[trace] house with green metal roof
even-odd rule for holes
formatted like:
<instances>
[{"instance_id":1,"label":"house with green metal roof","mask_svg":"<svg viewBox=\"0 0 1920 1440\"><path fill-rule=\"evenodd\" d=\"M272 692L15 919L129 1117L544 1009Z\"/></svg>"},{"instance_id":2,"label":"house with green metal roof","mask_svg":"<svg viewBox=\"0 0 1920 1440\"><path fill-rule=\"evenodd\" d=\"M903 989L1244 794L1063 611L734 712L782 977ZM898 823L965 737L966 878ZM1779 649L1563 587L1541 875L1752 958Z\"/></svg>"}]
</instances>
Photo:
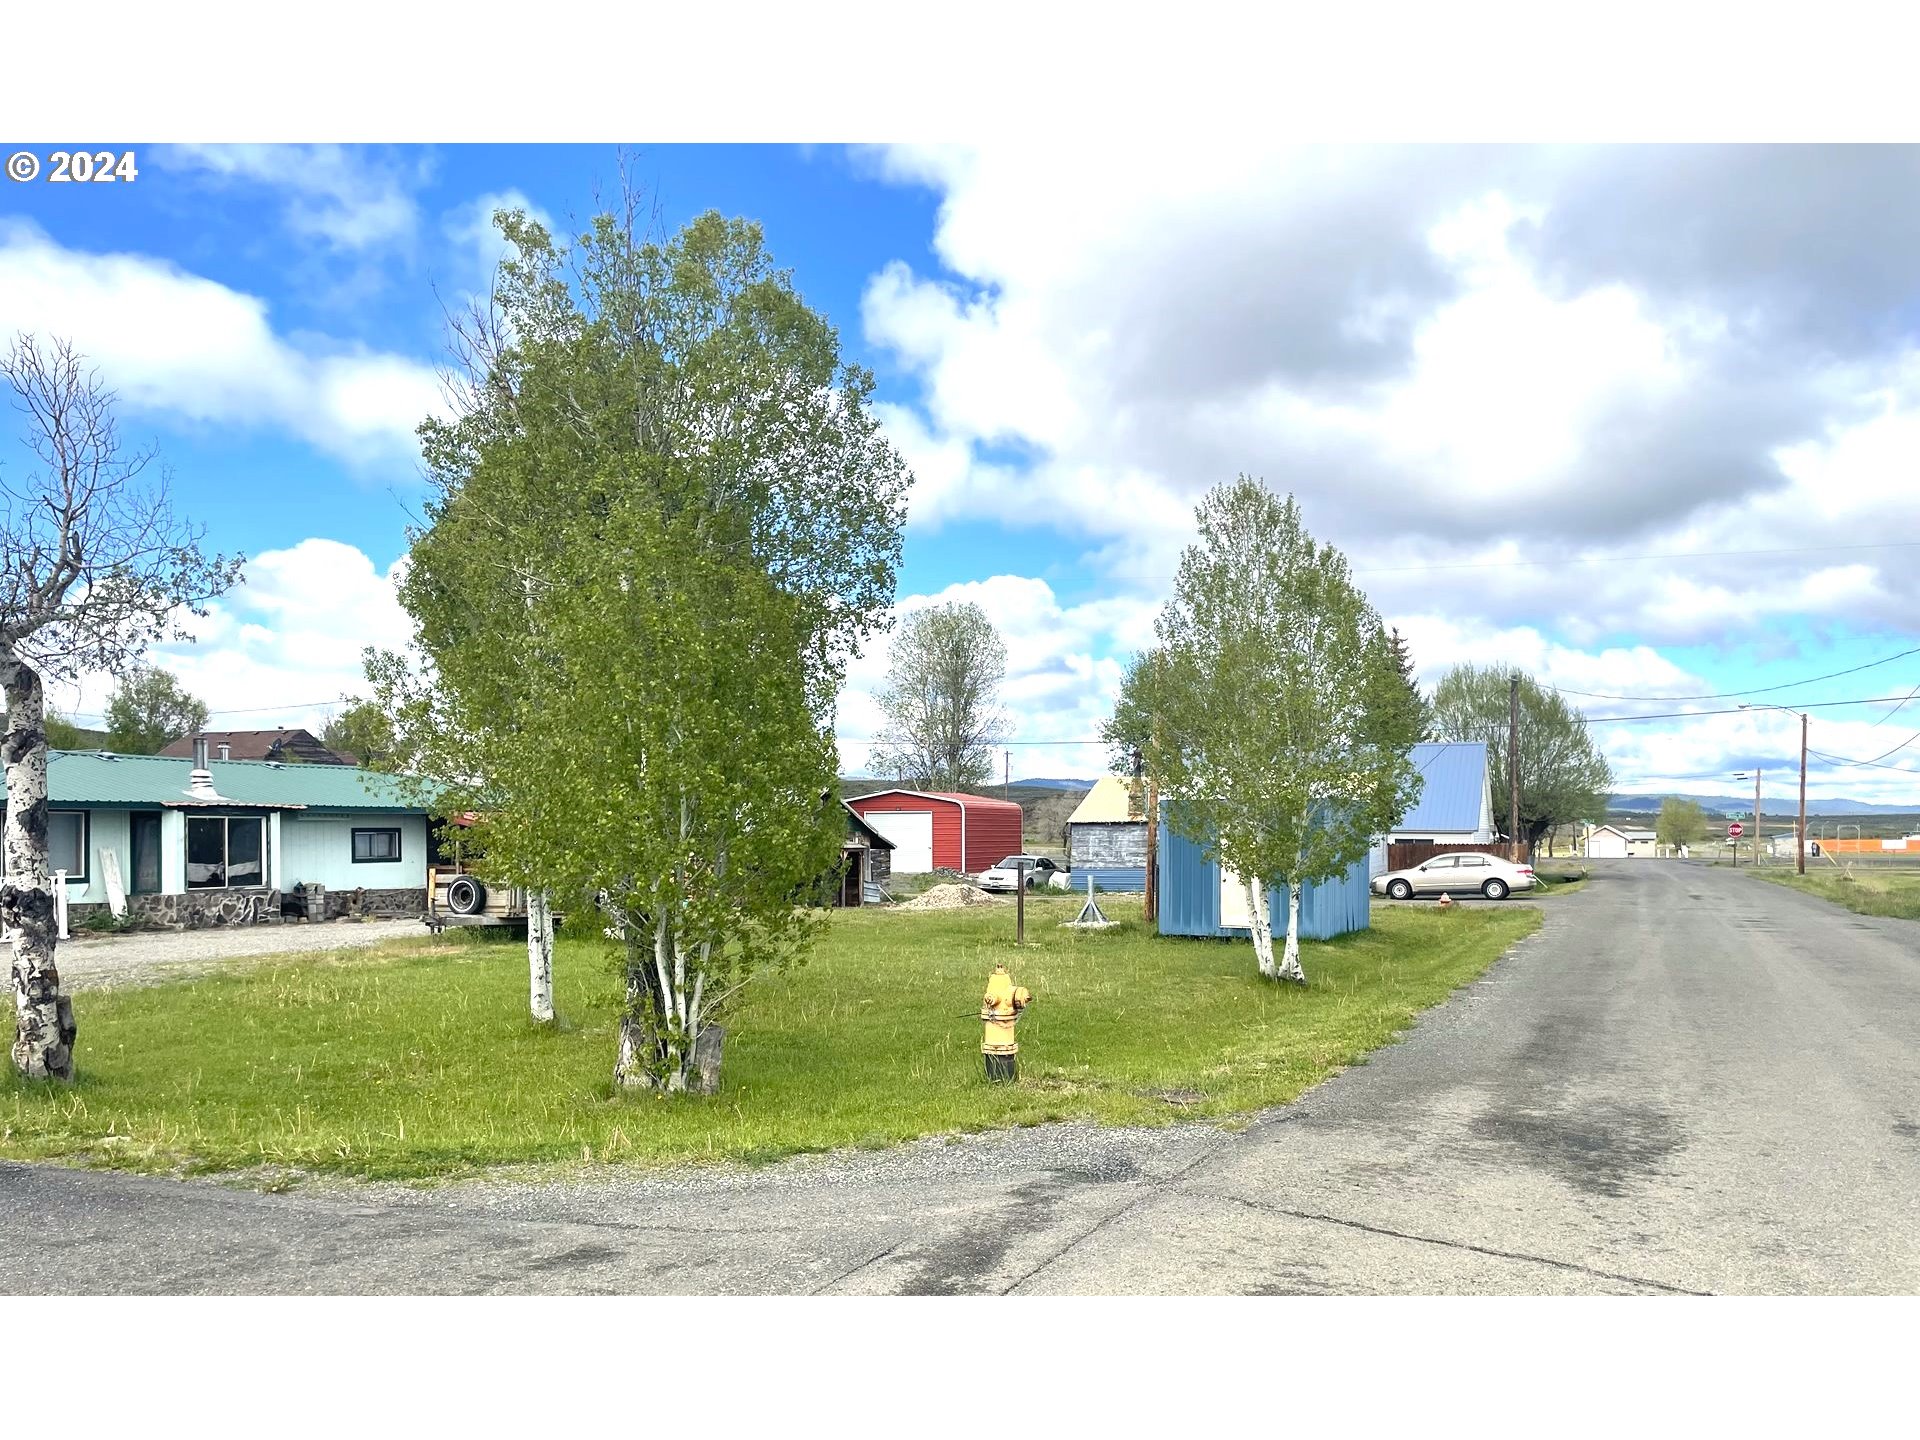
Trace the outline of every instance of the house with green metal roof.
<instances>
[{"instance_id":1,"label":"house with green metal roof","mask_svg":"<svg viewBox=\"0 0 1920 1440\"><path fill-rule=\"evenodd\" d=\"M134 911L171 923L201 924L277 918L286 895L319 891L332 897L322 913L338 914L351 894L382 910L424 911L430 841L430 794L409 781L350 766L206 759L204 747L196 757L145 756L89 751L52 751L48 759L50 871L64 871L70 916L109 905L111 875Z\"/></svg>"}]
</instances>

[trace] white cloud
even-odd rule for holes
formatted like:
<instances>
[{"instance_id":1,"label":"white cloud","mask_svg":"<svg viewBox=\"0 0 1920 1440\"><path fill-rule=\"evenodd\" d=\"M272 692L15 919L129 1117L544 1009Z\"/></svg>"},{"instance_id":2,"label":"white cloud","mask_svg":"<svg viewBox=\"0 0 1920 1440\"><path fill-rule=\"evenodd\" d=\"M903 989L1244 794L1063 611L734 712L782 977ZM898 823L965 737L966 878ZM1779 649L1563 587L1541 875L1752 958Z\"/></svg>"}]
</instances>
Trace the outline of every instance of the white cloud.
<instances>
[{"instance_id":1,"label":"white cloud","mask_svg":"<svg viewBox=\"0 0 1920 1440\"><path fill-rule=\"evenodd\" d=\"M208 704L215 729L266 729L286 725L320 729L341 694L366 694L360 656L366 645L404 650L412 639L411 623L398 602L395 586L405 558L383 571L357 547L315 536L287 548L265 552L247 561L246 582L212 604L206 617L186 620L197 643L158 646L147 662L175 674L188 691ZM101 716L114 684L110 677L92 674L74 686L59 686L49 697L56 708L89 717Z\"/></svg>"},{"instance_id":2,"label":"white cloud","mask_svg":"<svg viewBox=\"0 0 1920 1440\"><path fill-rule=\"evenodd\" d=\"M565 233L558 230L551 216L519 190L511 188L484 194L442 216L441 231L451 250L453 282L468 296L484 296L489 292L497 266L513 252L493 222L496 211L522 209L559 241L565 241Z\"/></svg>"},{"instance_id":3,"label":"white cloud","mask_svg":"<svg viewBox=\"0 0 1920 1440\"><path fill-rule=\"evenodd\" d=\"M418 230L419 209L404 187L402 177L386 166L336 145L181 145L162 147L156 157L164 167L226 183L254 184L286 194L285 221L295 234L318 240L334 251L359 252L410 244Z\"/></svg>"},{"instance_id":4,"label":"white cloud","mask_svg":"<svg viewBox=\"0 0 1920 1440\"><path fill-rule=\"evenodd\" d=\"M336 456L357 462L408 460L417 454L413 430L427 415L445 413L446 400L433 369L410 358L354 346L297 345L274 331L266 302L155 258L129 253L101 254L64 248L30 222L0 220L0 334L23 332L71 340L125 402L206 424L279 427Z\"/></svg>"},{"instance_id":5,"label":"white cloud","mask_svg":"<svg viewBox=\"0 0 1920 1440\"><path fill-rule=\"evenodd\" d=\"M1315 534L1345 548L1360 571L1475 561L1839 545L1879 539L1920 469L1920 351L1887 327L1834 321L1814 346L1807 326L1825 324L1813 289L1832 291L1831 314L1862 315L1861 264L1833 260L1872 247L1844 205L1802 213L1787 201L1742 221L1756 185L1832 193L1819 165L1784 152L1685 159L1684 186L1653 156L1593 151L1293 150L1257 143L1198 152L1128 145L909 147L862 153L881 176L934 188L941 201L934 248L947 274L920 274L896 261L871 278L862 306L866 334L922 381L918 407L894 406L887 425L923 475L911 516L921 530L982 509L1069 534L1117 584L1163 588L1201 491L1246 470L1300 496ZM1787 614L1910 630L1920 602L1920 569L1891 554L1593 565L1366 578L1381 610L1407 610L1444 583L1454 619L1495 632L1531 623L1588 648L1627 633L1650 643L1761 638ZM1711 210L1669 250L1634 240L1667 224L1680 191ZM1895 229L1873 275L1920 286L1920 268ZM1608 185L1628 210L1593 228ZM1686 246L1725 249L1714 266Z\"/></svg>"},{"instance_id":6,"label":"white cloud","mask_svg":"<svg viewBox=\"0 0 1920 1440\"><path fill-rule=\"evenodd\" d=\"M1011 721L1012 776L1098 776L1107 770L1104 748L1091 741L1112 709L1124 668L1120 659L1150 636L1153 604L1121 598L1064 607L1044 579L1000 574L983 580L954 584L937 593L902 597L892 609L896 618L943 603L977 603L995 624L1007 649L1007 669L1001 697ZM883 686L888 666L887 641L883 636L853 664L840 697L837 719L843 771L865 774L871 739L885 722L873 695Z\"/></svg>"}]
</instances>

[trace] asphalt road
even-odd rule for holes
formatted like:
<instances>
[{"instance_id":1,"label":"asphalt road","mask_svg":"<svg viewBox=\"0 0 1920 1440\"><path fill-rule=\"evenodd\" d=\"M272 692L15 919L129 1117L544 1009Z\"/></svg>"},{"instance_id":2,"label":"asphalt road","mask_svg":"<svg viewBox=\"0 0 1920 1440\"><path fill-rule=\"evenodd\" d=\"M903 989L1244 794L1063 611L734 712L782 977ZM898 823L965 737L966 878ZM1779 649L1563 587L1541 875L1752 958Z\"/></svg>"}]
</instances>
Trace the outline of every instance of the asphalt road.
<instances>
[{"instance_id":1,"label":"asphalt road","mask_svg":"<svg viewBox=\"0 0 1920 1440\"><path fill-rule=\"evenodd\" d=\"M1920 923L1858 918L1811 898L1700 863L1603 861L1584 890L1547 901L1545 929L1423 1022L1407 1040L1238 1134L1191 1125L1156 1131L1050 1127L739 1171L543 1184L492 1182L417 1192L391 1186L280 1195L48 1167L0 1165L0 1288L10 1292L584 1292L1755 1293L1920 1292Z\"/></svg>"}]
</instances>

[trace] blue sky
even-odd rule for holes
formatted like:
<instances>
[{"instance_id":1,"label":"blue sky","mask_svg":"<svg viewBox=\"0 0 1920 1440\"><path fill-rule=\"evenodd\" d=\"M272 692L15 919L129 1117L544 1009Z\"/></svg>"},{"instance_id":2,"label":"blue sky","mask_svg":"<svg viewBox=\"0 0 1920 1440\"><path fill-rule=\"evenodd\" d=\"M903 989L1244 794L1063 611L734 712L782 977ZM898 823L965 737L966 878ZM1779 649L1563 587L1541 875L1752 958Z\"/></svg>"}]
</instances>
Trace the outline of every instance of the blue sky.
<instances>
[{"instance_id":1,"label":"blue sky","mask_svg":"<svg viewBox=\"0 0 1920 1440\"><path fill-rule=\"evenodd\" d=\"M1920 292L1920 205L1873 198L1920 192L1914 152L1221 149L1150 154L1063 143L935 148L660 146L633 153L630 167L669 227L709 207L761 220L774 255L878 379L883 416L918 477L900 586L902 609L957 595L983 602L1007 635L1016 740L1014 774L1093 773L1092 735L1127 655L1147 641L1203 489L1245 469L1299 495L1314 531L1344 548L1383 615L1405 631L1427 682L1457 660L1514 662L1561 688L1647 699L1579 701L1596 715L1688 708L1655 699L1795 683L1920 646L1914 461L1920 450L1920 359L1909 326ZM220 604L197 645L160 654L231 725L312 722L355 678L360 645L405 640L388 579L422 488L407 433L434 400L433 367L445 355L443 305L481 286L494 257L483 214L505 200L564 223L617 185L611 147L141 147L133 185L9 185L0 195L0 329L71 335L123 395L126 429L160 443L181 509L206 526L211 545L253 556L247 587ZM1623 783L1718 791L1711 777L1797 750L1797 722L1764 713L1602 728ZM1920 730L1919 701L1815 712L1816 749L1859 760ZM1786 703L1903 694L1920 683L1920 656L1755 698ZM1814 793L1920 801L1920 781L1883 768L1816 767ZM857 768L885 655L869 655L851 676L839 727ZM98 712L103 676L54 690L70 711ZM1914 745L1881 762L1920 767Z\"/></svg>"}]
</instances>

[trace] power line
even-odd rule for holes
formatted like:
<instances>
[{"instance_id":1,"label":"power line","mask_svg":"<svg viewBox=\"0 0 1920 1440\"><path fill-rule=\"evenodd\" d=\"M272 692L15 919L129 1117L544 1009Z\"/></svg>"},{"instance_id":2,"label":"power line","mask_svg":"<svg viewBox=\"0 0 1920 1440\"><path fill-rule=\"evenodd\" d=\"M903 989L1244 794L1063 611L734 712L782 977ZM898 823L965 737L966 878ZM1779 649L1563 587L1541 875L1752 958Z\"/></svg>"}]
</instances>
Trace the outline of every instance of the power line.
<instances>
[{"instance_id":1,"label":"power line","mask_svg":"<svg viewBox=\"0 0 1920 1440\"><path fill-rule=\"evenodd\" d=\"M1674 702L1737 697L1745 695L1764 694L1813 684L1870 669L1920 653L1920 647L1914 647L1882 659L1828 674L1776 685L1739 691L1692 695L1665 695L1649 696L1587 692L1549 685L1542 687L1560 694L1589 698Z\"/></svg>"},{"instance_id":2,"label":"power line","mask_svg":"<svg viewBox=\"0 0 1920 1440\"><path fill-rule=\"evenodd\" d=\"M1652 720L1680 718L1684 719L1722 715L1750 713L1750 707L1741 707L1683 712L1661 712L1643 715L1580 717L1576 723L1589 724L1620 723L1635 723ZM1872 704L1891 703L1901 700L1901 695L1817 702L1804 702L1796 709L1833 708Z\"/></svg>"},{"instance_id":3,"label":"power line","mask_svg":"<svg viewBox=\"0 0 1920 1440\"><path fill-rule=\"evenodd\" d=\"M1828 755L1823 752L1808 749L1810 755L1845 768L1880 768L1920 779L1920 768L1913 768L1884 764L1877 761L1861 761Z\"/></svg>"}]
</instances>

